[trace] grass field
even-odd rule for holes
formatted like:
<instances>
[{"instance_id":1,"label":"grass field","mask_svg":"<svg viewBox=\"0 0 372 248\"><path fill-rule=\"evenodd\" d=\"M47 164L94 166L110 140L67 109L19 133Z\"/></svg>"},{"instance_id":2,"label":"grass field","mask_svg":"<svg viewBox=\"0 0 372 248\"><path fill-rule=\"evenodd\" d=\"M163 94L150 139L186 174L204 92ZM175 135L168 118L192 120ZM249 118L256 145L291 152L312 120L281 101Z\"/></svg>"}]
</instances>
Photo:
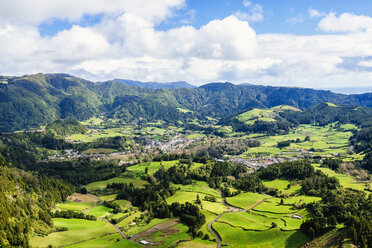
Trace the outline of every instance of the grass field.
<instances>
[{"instance_id":1,"label":"grass field","mask_svg":"<svg viewBox=\"0 0 372 248\"><path fill-rule=\"evenodd\" d=\"M182 191L191 192L201 193L215 196L217 198L221 198L221 194L216 190L209 187L207 183L208 182L200 181L193 181L192 184L187 185L177 184L173 184L171 183L172 186Z\"/></svg>"},{"instance_id":2,"label":"grass field","mask_svg":"<svg viewBox=\"0 0 372 248\"><path fill-rule=\"evenodd\" d=\"M176 225L170 228L168 228L164 230L160 230L146 237L142 237L141 239L156 243L156 247L166 248L167 247L171 247L171 245L178 241L183 240L191 240L190 234L188 232L187 234L188 228L188 227L182 224L176 224Z\"/></svg>"},{"instance_id":3,"label":"grass field","mask_svg":"<svg viewBox=\"0 0 372 248\"><path fill-rule=\"evenodd\" d=\"M104 236L104 235L116 233L118 231L110 224L100 220L94 221L79 219L69 219L55 218L53 219L55 227L67 227L68 231L52 233L47 236L43 237L36 237L31 239L31 245L34 247L45 247L50 244L57 247L71 245L80 242Z\"/></svg>"},{"instance_id":4,"label":"grass field","mask_svg":"<svg viewBox=\"0 0 372 248\"><path fill-rule=\"evenodd\" d=\"M112 209L107 207L103 205L99 205L99 206L94 207L90 209L85 212L86 214L95 216L96 217L104 217L111 214Z\"/></svg>"},{"instance_id":5,"label":"grass field","mask_svg":"<svg viewBox=\"0 0 372 248\"><path fill-rule=\"evenodd\" d=\"M282 231L278 228L271 229L266 231L245 231L240 228L233 228L227 224L216 222L213 226L218 232L222 237L222 244L228 244L232 247L236 247L273 248L284 248L282 247L291 248L298 248L310 240L306 235L299 231Z\"/></svg>"},{"instance_id":6,"label":"grass field","mask_svg":"<svg viewBox=\"0 0 372 248\"><path fill-rule=\"evenodd\" d=\"M161 219L155 218L151 220L150 223L143 225L132 225L134 226L126 231L125 232L126 235L129 236L144 232L152 227L169 220L168 218L164 219Z\"/></svg>"},{"instance_id":7,"label":"grass field","mask_svg":"<svg viewBox=\"0 0 372 248\"><path fill-rule=\"evenodd\" d=\"M301 125L292 132L287 134L281 135L269 136L258 138L262 145L259 147L251 148L244 154L250 158L253 154L263 153L268 155L285 156L289 155L285 153L296 154L301 150L309 150L313 148L318 150L312 153L315 155L329 155L337 153L340 154L346 154L348 147L349 139L353 133L349 131L340 131L333 128L329 125L323 127L308 125ZM296 140L298 137L301 141L301 143L291 143L290 147L279 149L277 146L278 142L289 140ZM305 136L310 136L310 141L304 142Z\"/></svg>"},{"instance_id":8,"label":"grass field","mask_svg":"<svg viewBox=\"0 0 372 248\"><path fill-rule=\"evenodd\" d=\"M203 240L199 238L193 240L185 242L181 242L178 246L180 248L214 248L216 247L216 243L208 240Z\"/></svg>"},{"instance_id":9,"label":"grass field","mask_svg":"<svg viewBox=\"0 0 372 248\"><path fill-rule=\"evenodd\" d=\"M100 199L104 201L112 201L116 199L117 194L112 194L114 195L110 195L100 196Z\"/></svg>"},{"instance_id":10,"label":"grass field","mask_svg":"<svg viewBox=\"0 0 372 248\"><path fill-rule=\"evenodd\" d=\"M279 202L280 201L277 197L277 199L272 198L254 207L254 210L262 212L268 212L278 214L284 214L293 213L297 211L291 206L284 205L280 205Z\"/></svg>"},{"instance_id":11,"label":"grass field","mask_svg":"<svg viewBox=\"0 0 372 248\"><path fill-rule=\"evenodd\" d=\"M242 193L236 196L232 197L226 198L227 203L231 204L231 205L239 207L245 209L247 209L253 205L257 202L266 198L269 198L269 196L256 193L246 192L248 193Z\"/></svg>"},{"instance_id":12,"label":"grass field","mask_svg":"<svg viewBox=\"0 0 372 248\"><path fill-rule=\"evenodd\" d=\"M263 181L264 184L268 187L277 189L283 193L285 193L289 194L298 192L301 188L301 184L293 185L289 188L286 187L292 182L284 179L275 179L277 180L267 181Z\"/></svg>"},{"instance_id":13,"label":"grass field","mask_svg":"<svg viewBox=\"0 0 372 248\"><path fill-rule=\"evenodd\" d=\"M130 248L138 248L142 247L141 245L137 244L126 239L123 239L120 234L111 234L113 235L109 235L97 238L83 242L73 245L65 246L68 248L89 248L93 247L98 248L123 248L121 247Z\"/></svg>"},{"instance_id":14,"label":"grass field","mask_svg":"<svg viewBox=\"0 0 372 248\"><path fill-rule=\"evenodd\" d=\"M99 181L88 184L86 187L88 191L92 191L105 189L108 184L113 183L134 183L132 184L136 187L142 187L148 183L147 181L143 180L140 179L135 176L130 175L128 174L130 173L126 172L121 175L121 176L113 178L103 181Z\"/></svg>"},{"instance_id":15,"label":"grass field","mask_svg":"<svg viewBox=\"0 0 372 248\"><path fill-rule=\"evenodd\" d=\"M273 222L275 222L278 226L279 227L284 227L284 222L278 218L270 218L258 215L259 214L253 214L245 212L230 212L232 213L227 213L222 216L218 221L219 222L224 222L230 224L235 227L238 228L240 227L245 229L254 230L267 230L271 228L272 221Z\"/></svg>"},{"instance_id":16,"label":"grass field","mask_svg":"<svg viewBox=\"0 0 372 248\"><path fill-rule=\"evenodd\" d=\"M70 201L66 201L62 203L57 203L56 205L56 209L59 210L66 210L81 211L86 209L89 208L95 204L93 203L75 202Z\"/></svg>"},{"instance_id":17,"label":"grass field","mask_svg":"<svg viewBox=\"0 0 372 248\"><path fill-rule=\"evenodd\" d=\"M319 167L319 165L314 165L316 168L320 170L327 175L332 177L336 177L339 181L341 185L345 188L350 188L363 191L365 188L369 188L369 184L367 187L366 184L363 182L359 182L355 180L352 176L345 174L338 173L328 168Z\"/></svg>"},{"instance_id":18,"label":"grass field","mask_svg":"<svg viewBox=\"0 0 372 248\"><path fill-rule=\"evenodd\" d=\"M165 169L167 169L176 164L179 163L179 160L176 160L172 161L165 161L157 162L155 161L150 163L150 162L141 163L139 164L128 167L127 170L135 173L139 175L141 174L145 174L145 170L147 166L148 170L148 174L150 175L154 174L162 165Z\"/></svg>"}]
</instances>

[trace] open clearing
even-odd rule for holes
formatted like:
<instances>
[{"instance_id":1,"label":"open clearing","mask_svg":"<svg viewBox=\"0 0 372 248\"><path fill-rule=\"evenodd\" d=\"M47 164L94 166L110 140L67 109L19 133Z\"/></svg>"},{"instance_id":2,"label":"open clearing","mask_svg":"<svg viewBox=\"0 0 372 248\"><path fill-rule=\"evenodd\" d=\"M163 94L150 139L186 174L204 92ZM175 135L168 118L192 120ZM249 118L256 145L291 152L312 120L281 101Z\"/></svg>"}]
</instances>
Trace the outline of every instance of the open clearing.
<instances>
[{"instance_id":1,"label":"open clearing","mask_svg":"<svg viewBox=\"0 0 372 248\"><path fill-rule=\"evenodd\" d=\"M104 236L104 235L116 233L117 231L112 225L101 220L93 221L81 219L71 219L55 218L53 219L55 227L67 227L69 231L51 233L47 236L43 237L36 237L30 240L33 247L45 247L50 244L57 247L75 244L77 243Z\"/></svg>"}]
</instances>

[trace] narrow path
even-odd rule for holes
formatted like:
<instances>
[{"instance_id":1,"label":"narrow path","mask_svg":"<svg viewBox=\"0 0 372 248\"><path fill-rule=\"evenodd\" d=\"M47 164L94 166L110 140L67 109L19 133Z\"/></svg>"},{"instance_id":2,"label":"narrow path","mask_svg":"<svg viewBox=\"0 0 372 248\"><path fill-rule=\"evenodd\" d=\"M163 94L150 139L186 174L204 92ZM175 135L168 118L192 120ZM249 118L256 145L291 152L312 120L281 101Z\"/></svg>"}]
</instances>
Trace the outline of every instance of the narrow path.
<instances>
[{"instance_id":1,"label":"narrow path","mask_svg":"<svg viewBox=\"0 0 372 248\"><path fill-rule=\"evenodd\" d=\"M266 200L271 198L271 197L259 200L254 204L248 208L246 209L241 208L230 204L227 202L226 203L226 199L221 192L222 198L222 203L229 208L228 209L228 210L220 214L208 224L208 230L212 233L213 233L216 238L217 244L217 248L221 248L221 245L222 239L218 232L213 228L213 223L214 223L220 219L225 213L236 212L244 212L248 211L252 209Z\"/></svg>"},{"instance_id":2,"label":"narrow path","mask_svg":"<svg viewBox=\"0 0 372 248\"><path fill-rule=\"evenodd\" d=\"M221 216L227 212L223 212L214 219L208 224L208 230L215 235L217 243L217 248L220 248L221 246L221 238L217 231L212 227L213 223L217 221L220 217L223 217Z\"/></svg>"},{"instance_id":3,"label":"narrow path","mask_svg":"<svg viewBox=\"0 0 372 248\"><path fill-rule=\"evenodd\" d=\"M99 219L108 223L114 226L119 233L120 233L123 238L128 239L127 237L117 225L112 223L108 220L104 218L99 217L98 219Z\"/></svg>"},{"instance_id":4,"label":"narrow path","mask_svg":"<svg viewBox=\"0 0 372 248\"><path fill-rule=\"evenodd\" d=\"M97 196L96 197L97 201L90 207L86 209L82 210L82 214L83 212L84 214L89 210L99 205L103 202L102 199Z\"/></svg>"}]
</instances>

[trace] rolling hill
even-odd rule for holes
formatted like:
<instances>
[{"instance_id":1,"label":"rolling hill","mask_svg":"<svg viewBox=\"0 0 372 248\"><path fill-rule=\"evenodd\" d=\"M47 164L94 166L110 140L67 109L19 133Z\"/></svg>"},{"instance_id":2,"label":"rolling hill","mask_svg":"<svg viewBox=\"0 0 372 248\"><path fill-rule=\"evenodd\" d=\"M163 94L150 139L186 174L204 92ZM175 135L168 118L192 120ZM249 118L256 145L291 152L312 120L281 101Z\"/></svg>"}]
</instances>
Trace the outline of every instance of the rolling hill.
<instances>
[{"instance_id":1,"label":"rolling hill","mask_svg":"<svg viewBox=\"0 0 372 248\"><path fill-rule=\"evenodd\" d=\"M105 82L92 82L66 74L35 74L18 77L0 77L0 131L6 132L39 127L58 119L74 118L79 120L83 120L99 114L104 114L110 117L120 118L125 121L130 121L140 118L144 120L154 120L159 119L172 122L181 121L186 121L193 118L203 118L207 116L219 119L256 108L269 108L280 105L286 105L298 108L306 108L322 102L328 102L340 105L372 106L372 94L352 95L337 94L329 91L295 88L247 85L236 85L229 83L211 83L195 88L161 89L153 89L129 85L114 80ZM186 113L178 109L192 110Z\"/></svg>"}]
</instances>

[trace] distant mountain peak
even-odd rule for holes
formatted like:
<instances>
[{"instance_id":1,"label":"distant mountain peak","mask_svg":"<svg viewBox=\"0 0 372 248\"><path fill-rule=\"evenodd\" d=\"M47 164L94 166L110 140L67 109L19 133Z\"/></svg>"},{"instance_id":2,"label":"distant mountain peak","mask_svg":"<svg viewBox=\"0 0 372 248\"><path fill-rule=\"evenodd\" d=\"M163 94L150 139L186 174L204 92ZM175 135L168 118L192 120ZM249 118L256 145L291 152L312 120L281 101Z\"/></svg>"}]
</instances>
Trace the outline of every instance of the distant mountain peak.
<instances>
[{"instance_id":1,"label":"distant mountain peak","mask_svg":"<svg viewBox=\"0 0 372 248\"><path fill-rule=\"evenodd\" d=\"M170 89L189 88L195 88L196 86L190 84L184 81L179 81L166 83L154 82L144 82L131 80L123 79L115 79L112 81L123 83L130 86L134 86L153 89L155 90L160 89Z\"/></svg>"}]
</instances>

